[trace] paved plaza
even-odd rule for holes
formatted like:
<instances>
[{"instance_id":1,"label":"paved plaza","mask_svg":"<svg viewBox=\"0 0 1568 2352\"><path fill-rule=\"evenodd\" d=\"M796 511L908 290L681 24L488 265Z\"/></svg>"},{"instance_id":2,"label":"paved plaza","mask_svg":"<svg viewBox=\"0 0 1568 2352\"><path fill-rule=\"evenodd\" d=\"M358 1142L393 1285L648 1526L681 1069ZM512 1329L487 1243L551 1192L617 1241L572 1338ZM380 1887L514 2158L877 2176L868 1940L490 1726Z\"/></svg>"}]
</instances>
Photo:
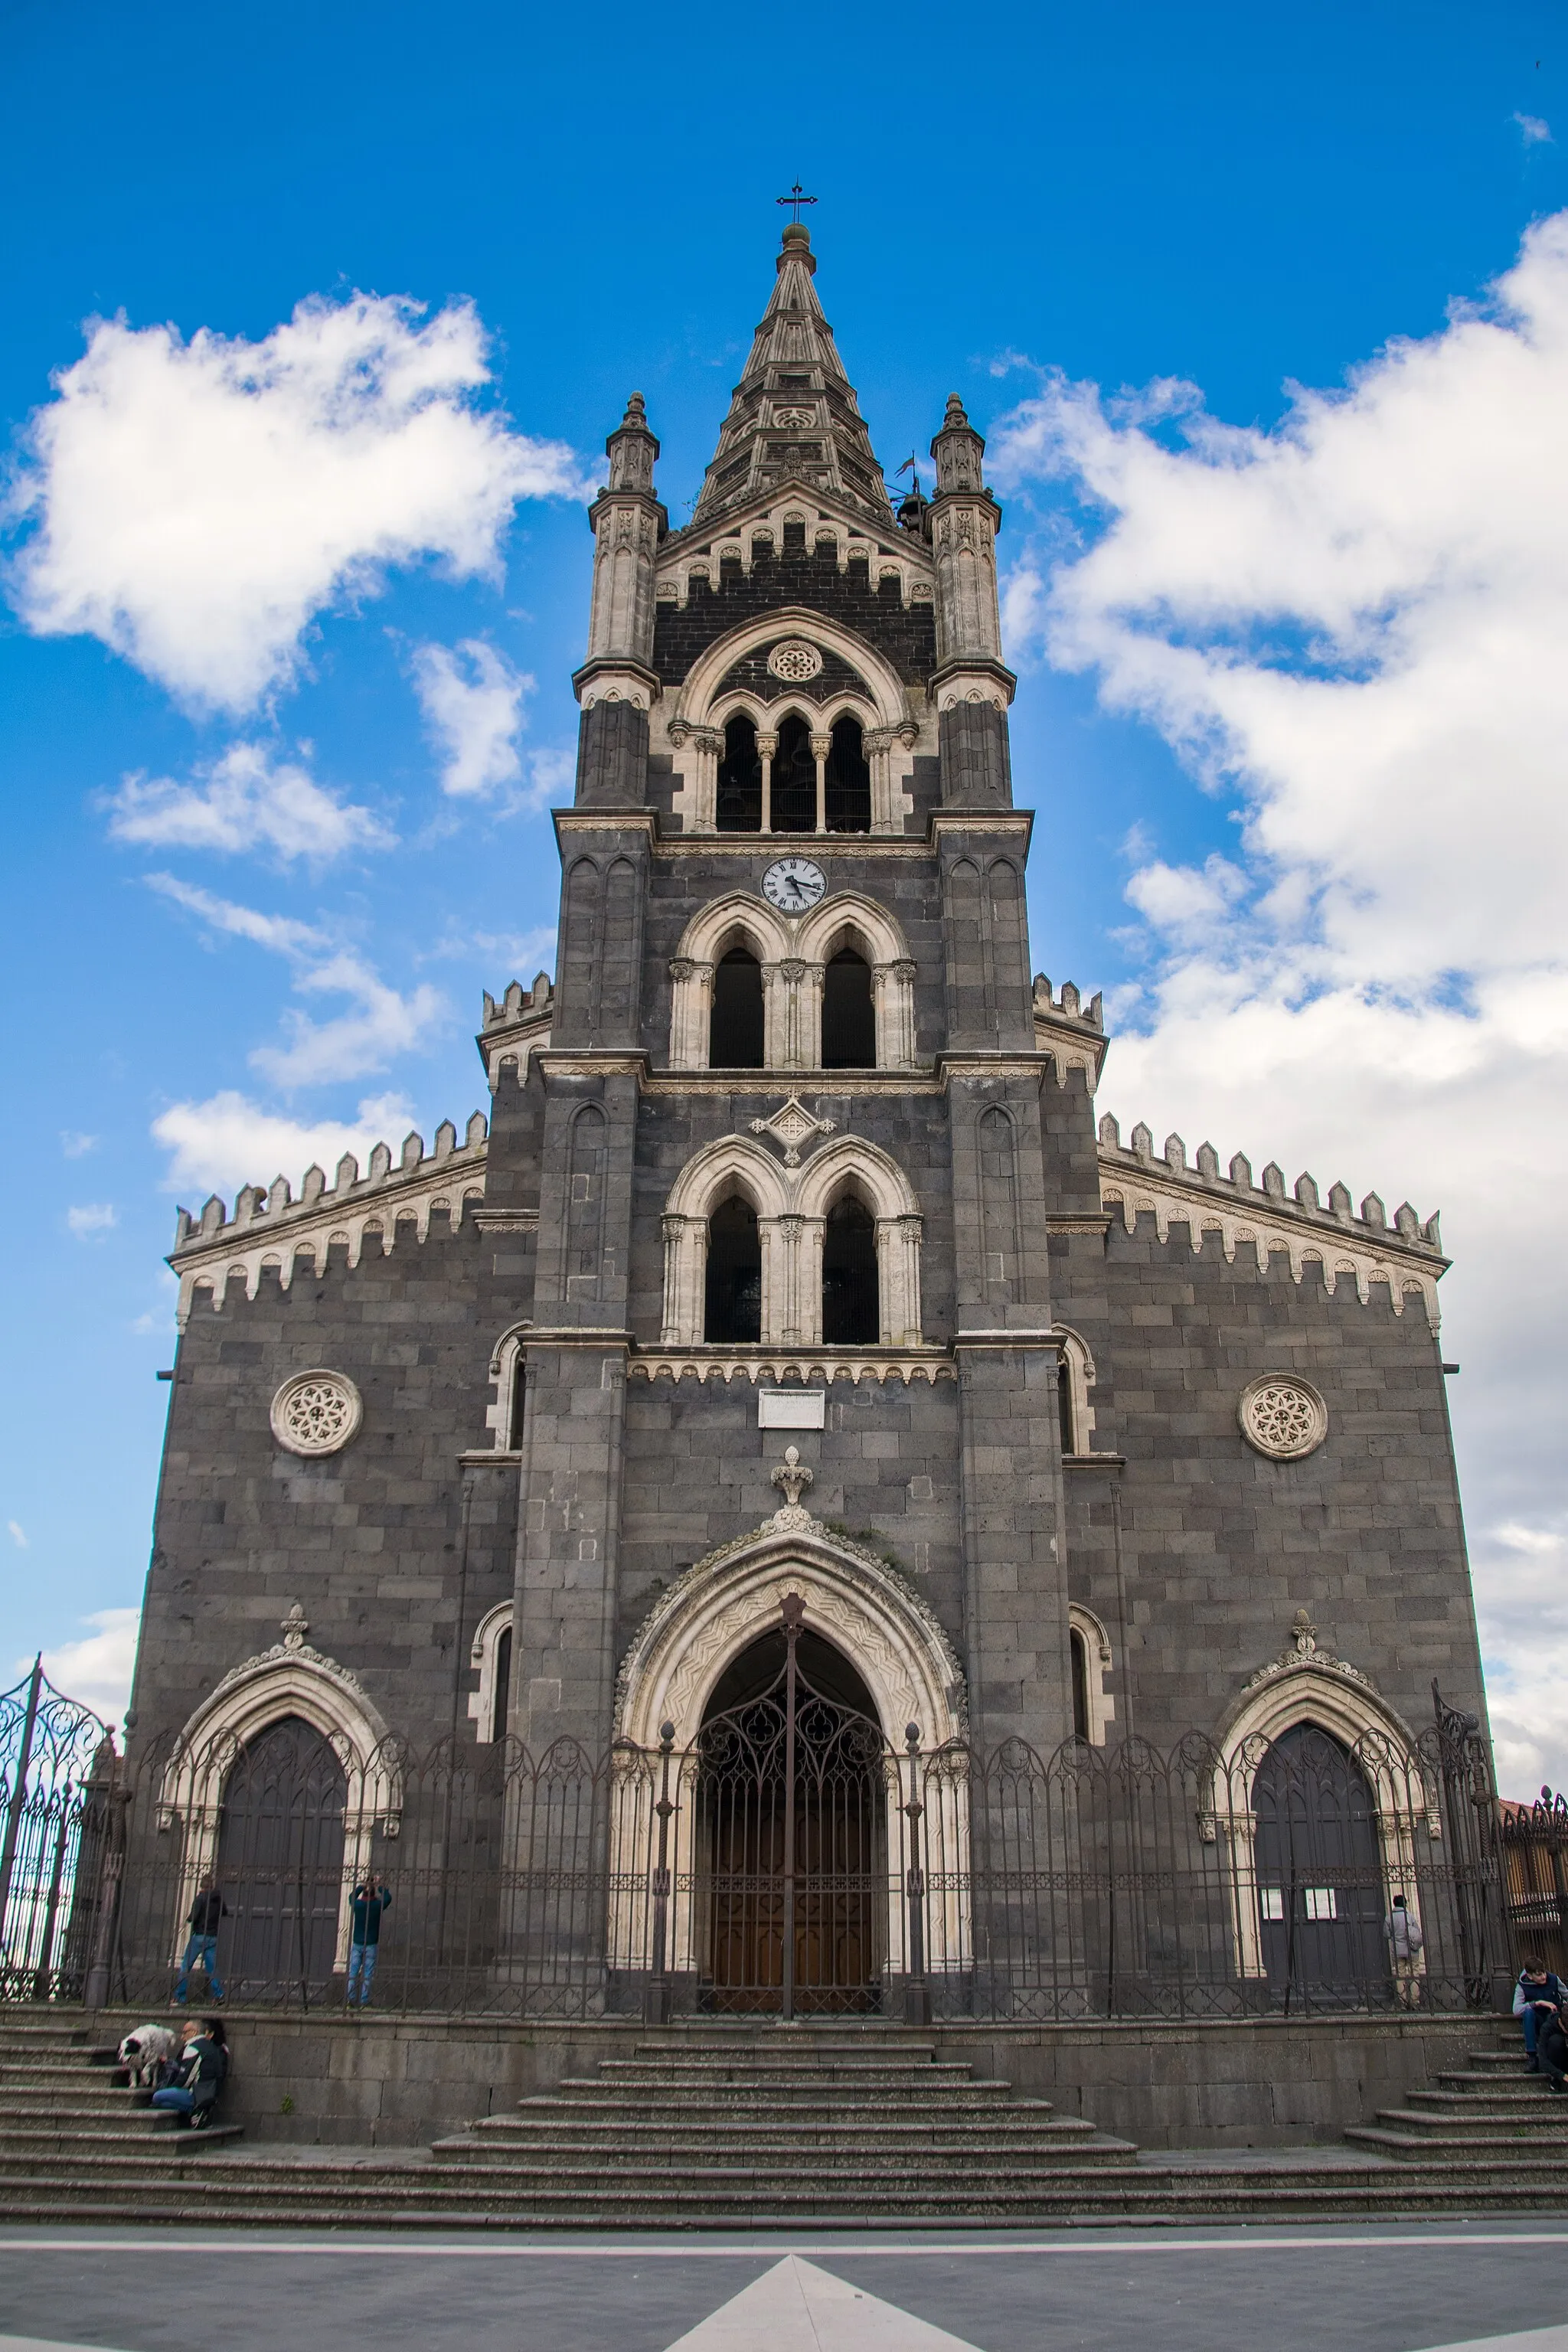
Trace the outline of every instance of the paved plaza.
<instances>
[{"instance_id":1,"label":"paved plaza","mask_svg":"<svg viewBox=\"0 0 1568 2352\"><path fill-rule=\"evenodd\" d=\"M1568 2228L1527 2221L1339 2229L785 2235L440 2239L373 2235L9 2230L0 2239L0 2351L184 2352L193 2343L221 2341L226 2352L1244 2352L1284 2339L1294 2352L1568 2352Z\"/></svg>"}]
</instances>

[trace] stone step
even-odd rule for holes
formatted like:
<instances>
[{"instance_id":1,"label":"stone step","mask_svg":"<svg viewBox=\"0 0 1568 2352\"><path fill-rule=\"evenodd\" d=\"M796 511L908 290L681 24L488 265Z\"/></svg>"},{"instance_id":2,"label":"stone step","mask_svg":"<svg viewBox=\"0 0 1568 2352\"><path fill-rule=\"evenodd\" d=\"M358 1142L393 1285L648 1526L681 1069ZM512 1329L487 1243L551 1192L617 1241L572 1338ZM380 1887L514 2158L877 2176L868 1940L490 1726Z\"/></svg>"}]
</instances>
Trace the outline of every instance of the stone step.
<instances>
[{"instance_id":1,"label":"stone step","mask_svg":"<svg viewBox=\"0 0 1568 2352\"><path fill-rule=\"evenodd\" d=\"M1412 2104L1400 2110L1378 2110L1378 2124L1450 2136L1458 2139L1476 2130L1501 2130L1531 2139L1568 2137L1568 2101L1559 2099L1535 2105L1468 2106L1459 2109L1415 2105L1414 2101L1420 2094L1412 2094Z\"/></svg>"},{"instance_id":2,"label":"stone step","mask_svg":"<svg viewBox=\"0 0 1568 2352\"><path fill-rule=\"evenodd\" d=\"M709 2142L681 2130L663 2147L592 2149L573 2137L542 2139L517 2148L464 2135L436 2141L432 2151L437 2160L520 2174L542 2168L547 2177L580 2167L601 2172L608 2157L618 2177L666 2177L673 2168L684 2171L718 2164L794 2174L802 2170L798 2144L786 2139L762 2140L736 2137ZM809 2170L877 2172L908 2167L912 2158L939 2158L943 2170L1005 2166L1021 2173L1032 2168L1134 2161L1137 2152L1131 2143L1078 2137L1056 2142L1038 2137L1003 2148L989 2136L968 2142L923 2142L915 2147L813 2144Z\"/></svg>"},{"instance_id":3,"label":"stone step","mask_svg":"<svg viewBox=\"0 0 1568 2352\"><path fill-rule=\"evenodd\" d=\"M559 2138L569 2133L584 2146L624 2147L644 2137L659 2146L670 2145L674 2134L683 2140L765 2136L784 2145L800 2147L800 2132L764 2117L753 2125L738 2125L733 2117L681 2114L638 2125L583 2115L563 2102L479 2119L465 2126L461 2137L476 2135L507 2145L532 2144L542 2137ZM1049 2109L1031 2109L1021 2103L1017 2111L965 2118L824 2117L812 2126L813 2147L867 2141L902 2147L965 2145L973 2140L1087 2140L1097 2137L1096 2126L1086 2119L1056 2116Z\"/></svg>"},{"instance_id":4,"label":"stone step","mask_svg":"<svg viewBox=\"0 0 1568 2352\"><path fill-rule=\"evenodd\" d=\"M934 2125L997 2119L1014 2111L1016 2103L971 2100L931 2103L906 2101L860 2105L811 2096L803 2091L800 2096L784 2102L750 2094L671 2103L608 2095L594 2101L570 2096L542 2104L547 2095L530 2099L506 2113L559 2116L565 2122L612 2123L626 2130L668 2131L678 2115L736 2129L789 2127L798 2137L828 2124L851 2122L868 2131L900 2117Z\"/></svg>"},{"instance_id":5,"label":"stone step","mask_svg":"<svg viewBox=\"0 0 1568 2352\"><path fill-rule=\"evenodd\" d=\"M1355 2146L1373 2147L1402 2156L1414 2154L1428 2163L1440 2152L1462 2167L1476 2158L1497 2158L1519 2161L1519 2137L1503 2132L1447 2137L1411 2132L1388 2126L1352 2127L1343 2137Z\"/></svg>"},{"instance_id":6,"label":"stone step","mask_svg":"<svg viewBox=\"0 0 1568 2352\"><path fill-rule=\"evenodd\" d=\"M53 2128L42 2123L26 2131L12 2131L0 2137L0 2175L34 2166L40 2155L57 2154L68 2160L77 2156L106 2155L121 2161L129 2137L93 2129ZM151 2160L167 2161L163 2143L174 2140L194 2154L243 2138L243 2126L216 2124L198 2129L183 2128L172 2116L165 2126L161 2118L145 2120L129 2145L138 2151L147 2149Z\"/></svg>"},{"instance_id":7,"label":"stone step","mask_svg":"<svg viewBox=\"0 0 1568 2352\"><path fill-rule=\"evenodd\" d=\"M1012 2095L1008 2084L965 2078L960 2082L943 2084L929 2080L868 2086L843 2084L828 2077L809 2076L784 2084L752 2078L731 2082L721 2079L682 2087L686 2095L711 2102L772 2103L793 2111L798 2104L858 2108L866 2105L869 2088L881 2105L918 2104L923 2108L1002 2105ZM591 2077L563 2077L559 2092L597 2105L614 2101L667 2107L674 2095L668 2085L618 2076Z\"/></svg>"},{"instance_id":8,"label":"stone step","mask_svg":"<svg viewBox=\"0 0 1568 2352\"><path fill-rule=\"evenodd\" d=\"M973 2080L973 2067L965 2062L902 2063L891 2056L874 2059L829 2058L812 2064L788 2057L773 2062L752 2053L675 2053L668 2057L606 2058L598 2064L600 2079L656 2083L662 2085L736 2080L787 2084L798 2080L840 2082L858 2091L885 2083L930 2084Z\"/></svg>"},{"instance_id":9,"label":"stone step","mask_svg":"<svg viewBox=\"0 0 1568 2352\"><path fill-rule=\"evenodd\" d=\"M981 2200L962 2182L952 2195L925 2187L905 2195L883 2188L865 2203L730 2189L721 2203L707 2192L689 2200L674 2191L631 2200L613 2186L574 2192L569 2200L508 2201L483 2184L460 2201L450 2189L435 2198L403 2176L398 2184L357 2190L349 2183L318 2181L289 2195L260 2181L237 2189L217 2179L222 2158L194 2185L188 2177L127 2188L101 2180L89 2188L44 2179L7 2191L8 2220L135 2224L154 2212L164 2222L258 2226L645 2228L679 2223L718 2230L760 2227L774 2214L822 2227L867 2228L931 2221L945 2224L1101 2221L1136 2222L1215 2219L1268 2221L1405 2216L1468 2210L1518 2211L1522 2193L1547 2204L1539 2174L1513 2174L1493 2179L1414 2177L1414 2168L1385 2164L1362 2177L1352 2170L1261 2179L1253 2168L1134 2178L1113 2173L1051 2182Z\"/></svg>"}]
</instances>

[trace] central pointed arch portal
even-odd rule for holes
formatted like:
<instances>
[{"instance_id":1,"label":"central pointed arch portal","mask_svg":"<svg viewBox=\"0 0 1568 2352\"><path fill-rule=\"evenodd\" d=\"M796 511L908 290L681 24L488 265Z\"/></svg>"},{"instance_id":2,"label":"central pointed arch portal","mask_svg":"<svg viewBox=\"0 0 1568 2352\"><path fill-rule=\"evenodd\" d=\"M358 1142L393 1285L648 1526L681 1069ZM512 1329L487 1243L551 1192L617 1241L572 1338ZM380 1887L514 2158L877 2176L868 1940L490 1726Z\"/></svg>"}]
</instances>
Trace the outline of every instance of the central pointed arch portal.
<instances>
[{"instance_id":1,"label":"central pointed arch portal","mask_svg":"<svg viewBox=\"0 0 1568 2352\"><path fill-rule=\"evenodd\" d=\"M669 1912L663 1937L670 1973L697 2006L717 2013L868 2014L898 2006L900 1986L924 1973L921 1953L910 1949L908 1872L913 1853L903 1777L910 1727L924 1755L963 1738L963 1673L936 1617L887 1563L835 1536L795 1505L747 1538L695 1565L666 1596L635 1637L622 1670L616 1714L618 1739L647 1753L666 1738L670 1801ZM633 1969L650 1945L645 1882L621 1864L647 1846L655 1781L637 1772L626 1777L613 1835L612 1963ZM923 1931L942 1966L959 1964L968 1941L966 1906L958 1887L935 1891L922 1911ZM956 1775L952 1801L963 1817L940 1824L944 1853L967 1852L966 1784Z\"/></svg>"}]
</instances>

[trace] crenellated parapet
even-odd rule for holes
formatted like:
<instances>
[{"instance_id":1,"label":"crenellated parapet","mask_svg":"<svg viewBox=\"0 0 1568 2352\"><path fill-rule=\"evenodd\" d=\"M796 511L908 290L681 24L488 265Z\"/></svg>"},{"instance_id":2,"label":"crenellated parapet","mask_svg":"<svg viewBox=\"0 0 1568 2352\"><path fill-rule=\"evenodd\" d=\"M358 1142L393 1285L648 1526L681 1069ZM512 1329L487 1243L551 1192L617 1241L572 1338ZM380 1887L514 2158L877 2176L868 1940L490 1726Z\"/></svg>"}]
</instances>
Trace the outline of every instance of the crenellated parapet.
<instances>
[{"instance_id":1,"label":"crenellated parapet","mask_svg":"<svg viewBox=\"0 0 1568 2352\"><path fill-rule=\"evenodd\" d=\"M426 1238L432 1214L444 1210L457 1226L469 1203L483 1201L488 1129L484 1113L472 1114L460 1144L454 1123L442 1121L429 1154L417 1132L405 1137L396 1166L387 1143L375 1145L363 1178L353 1153L341 1158L331 1187L320 1165L307 1170L296 1200L288 1179L279 1174L270 1187L247 1185L236 1196L232 1217L217 1194L210 1196L197 1219L183 1207L177 1211L174 1244L167 1261L179 1278L176 1323L184 1329L196 1289L210 1288L214 1308L221 1307L231 1281L243 1281L247 1297L255 1298L263 1270L277 1270L281 1288L288 1289L301 1261L311 1273L322 1271L331 1245L345 1244L351 1266L359 1263L366 1234L378 1234L388 1250L398 1241L400 1224L408 1220L419 1243Z\"/></svg>"},{"instance_id":2,"label":"crenellated parapet","mask_svg":"<svg viewBox=\"0 0 1568 2352\"><path fill-rule=\"evenodd\" d=\"M1140 1121L1124 1148L1116 1118L1107 1112L1099 1123L1101 1204L1119 1211L1130 1233L1141 1213L1152 1214L1162 1243L1173 1223L1186 1223L1194 1250L1208 1233L1218 1233L1227 1262L1245 1245L1254 1248L1260 1271L1267 1271L1272 1253L1284 1252L1298 1284L1309 1264L1321 1267L1325 1288L1333 1293L1341 1277L1352 1279L1363 1304L1373 1284L1386 1285L1394 1311L1402 1314L1407 1295L1422 1298L1434 1331L1439 1327L1436 1284L1447 1270L1436 1213L1423 1220L1408 1202L1400 1204L1391 1227L1382 1199L1370 1192L1355 1212L1348 1188L1336 1181L1323 1202L1315 1177L1302 1173L1289 1192L1281 1168L1270 1161L1255 1184L1250 1161L1237 1153L1222 1174L1216 1150L1205 1141L1189 1164L1184 1140L1172 1133L1157 1159L1151 1129Z\"/></svg>"},{"instance_id":3,"label":"crenellated parapet","mask_svg":"<svg viewBox=\"0 0 1568 2352\"><path fill-rule=\"evenodd\" d=\"M1070 982L1063 983L1059 996L1053 995L1051 981L1045 974L1036 974L1033 982L1033 1013L1037 1047L1052 1055L1058 1084L1066 1084L1069 1071L1077 1069L1082 1072L1087 1091L1093 1096L1110 1042L1104 1033L1102 995L1097 992L1084 1005L1079 989Z\"/></svg>"},{"instance_id":4,"label":"crenellated parapet","mask_svg":"<svg viewBox=\"0 0 1568 2352\"><path fill-rule=\"evenodd\" d=\"M531 1055L550 1044L556 994L551 976L541 971L526 992L520 982L512 980L500 1000L484 992L481 1029L475 1040L493 1094L499 1085L502 1066L510 1060L515 1064L520 1083L526 1076Z\"/></svg>"}]
</instances>

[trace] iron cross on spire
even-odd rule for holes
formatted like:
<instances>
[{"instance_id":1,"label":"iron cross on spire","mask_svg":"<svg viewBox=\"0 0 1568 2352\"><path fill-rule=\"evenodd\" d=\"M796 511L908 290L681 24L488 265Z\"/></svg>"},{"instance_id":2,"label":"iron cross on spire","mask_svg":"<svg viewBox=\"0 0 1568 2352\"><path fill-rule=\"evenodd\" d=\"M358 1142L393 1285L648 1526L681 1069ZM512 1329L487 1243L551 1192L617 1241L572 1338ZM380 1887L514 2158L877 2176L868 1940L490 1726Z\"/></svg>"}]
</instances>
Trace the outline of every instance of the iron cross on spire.
<instances>
[{"instance_id":1,"label":"iron cross on spire","mask_svg":"<svg viewBox=\"0 0 1568 2352\"><path fill-rule=\"evenodd\" d=\"M792 208L792 221L798 226L802 205L815 205L817 200L815 196L803 194L802 183L797 180L789 194L779 197L775 201L780 205L789 205Z\"/></svg>"}]
</instances>

